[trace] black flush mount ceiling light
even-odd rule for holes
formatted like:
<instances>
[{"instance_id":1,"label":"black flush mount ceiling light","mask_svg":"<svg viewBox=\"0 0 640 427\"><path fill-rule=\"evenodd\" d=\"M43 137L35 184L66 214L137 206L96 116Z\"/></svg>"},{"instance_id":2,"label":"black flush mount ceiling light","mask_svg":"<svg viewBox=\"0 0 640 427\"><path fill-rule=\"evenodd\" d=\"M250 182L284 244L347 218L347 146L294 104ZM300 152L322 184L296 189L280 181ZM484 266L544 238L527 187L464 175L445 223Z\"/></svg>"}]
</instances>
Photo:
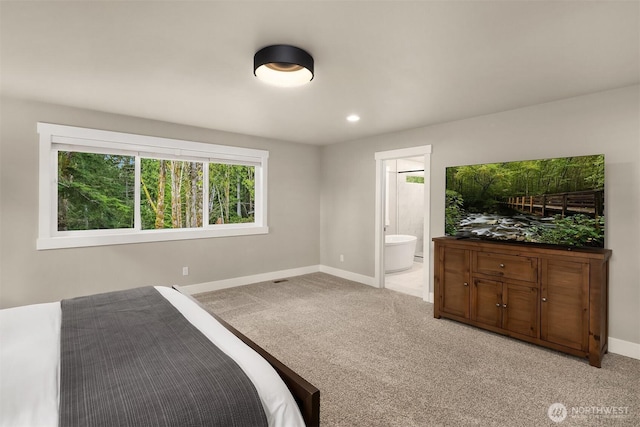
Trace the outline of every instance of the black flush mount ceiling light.
<instances>
[{"instance_id":1,"label":"black flush mount ceiling light","mask_svg":"<svg viewBox=\"0 0 640 427\"><path fill-rule=\"evenodd\" d=\"M311 81L314 76L314 61L312 56L304 50L290 45L272 45L261 49L254 55L254 73L260 80L273 85L284 87L291 87L303 85Z\"/></svg>"}]
</instances>

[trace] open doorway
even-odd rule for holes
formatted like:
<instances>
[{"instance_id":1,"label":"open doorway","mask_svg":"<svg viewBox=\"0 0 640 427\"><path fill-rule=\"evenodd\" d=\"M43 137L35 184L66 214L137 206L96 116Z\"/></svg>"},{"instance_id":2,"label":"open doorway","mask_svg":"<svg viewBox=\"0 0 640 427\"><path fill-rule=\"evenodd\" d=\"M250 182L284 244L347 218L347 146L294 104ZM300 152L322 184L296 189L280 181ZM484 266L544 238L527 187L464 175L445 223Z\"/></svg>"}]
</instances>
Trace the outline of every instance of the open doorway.
<instances>
[{"instance_id":1,"label":"open doorway","mask_svg":"<svg viewBox=\"0 0 640 427\"><path fill-rule=\"evenodd\" d=\"M384 287L390 289L418 297L423 297L424 276L423 270L424 224L424 156L387 160L383 161L386 177L384 204L385 208L384 229L385 238L384 251L384 264L385 274Z\"/></svg>"},{"instance_id":2,"label":"open doorway","mask_svg":"<svg viewBox=\"0 0 640 427\"><path fill-rule=\"evenodd\" d=\"M376 165L376 251L376 266L375 281L378 287L384 287L420 297L425 301L432 302L433 298L429 290L430 264L429 200L430 190L430 161L431 145L375 153Z\"/></svg>"}]
</instances>

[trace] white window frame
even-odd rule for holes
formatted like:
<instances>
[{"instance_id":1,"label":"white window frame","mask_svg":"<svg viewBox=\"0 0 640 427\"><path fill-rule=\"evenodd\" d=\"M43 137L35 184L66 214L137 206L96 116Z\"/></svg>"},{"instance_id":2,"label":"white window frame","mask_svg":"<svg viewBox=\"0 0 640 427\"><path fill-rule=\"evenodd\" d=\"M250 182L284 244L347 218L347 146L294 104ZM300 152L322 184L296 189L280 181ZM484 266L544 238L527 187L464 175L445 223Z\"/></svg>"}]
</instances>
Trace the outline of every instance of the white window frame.
<instances>
[{"instance_id":1,"label":"white window frame","mask_svg":"<svg viewBox=\"0 0 640 427\"><path fill-rule=\"evenodd\" d=\"M139 243L261 234L269 233L267 218L267 191L268 151L141 135L38 122L37 127L39 138L39 230L37 242L37 250ZM238 164L255 167L255 211L253 223L224 224L208 224L208 186L203 187L203 226L198 228L162 229L142 230L140 216L140 187L135 188L135 227L130 229L58 231L58 153L61 150L136 156L136 182L139 182L140 168L140 156L187 161ZM204 173L208 174L207 166Z\"/></svg>"}]
</instances>

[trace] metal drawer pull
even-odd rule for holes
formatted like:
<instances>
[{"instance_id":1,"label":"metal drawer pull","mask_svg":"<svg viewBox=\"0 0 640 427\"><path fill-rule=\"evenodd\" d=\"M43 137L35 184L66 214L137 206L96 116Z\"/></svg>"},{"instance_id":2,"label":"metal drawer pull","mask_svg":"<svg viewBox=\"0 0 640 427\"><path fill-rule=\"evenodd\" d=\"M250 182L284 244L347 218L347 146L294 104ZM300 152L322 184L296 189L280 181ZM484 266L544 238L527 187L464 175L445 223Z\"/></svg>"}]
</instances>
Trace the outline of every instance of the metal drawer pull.
<instances>
[{"instance_id":1,"label":"metal drawer pull","mask_svg":"<svg viewBox=\"0 0 640 427\"><path fill-rule=\"evenodd\" d=\"M466 282L463 283L464 286L468 286L468 283Z\"/></svg>"},{"instance_id":2,"label":"metal drawer pull","mask_svg":"<svg viewBox=\"0 0 640 427\"><path fill-rule=\"evenodd\" d=\"M504 268L506 266L502 263L500 264L499 265L500 268Z\"/></svg>"},{"instance_id":3,"label":"metal drawer pull","mask_svg":"<svg viewBox=\"0 0 640 427\"><path fill-rule=\"evenodd\" d=\"M499 307L502 305L500 303L496 303L496 306Z\"/></svg>"},{"instance_id":4,"label":"metal drawer pull","mask_svg":"<svg viewBox=\"0 0 640 427\"><path fill-rule=\"evenodd\" d=\"M546 300L548 299L543 297L542 300L544 302L548 301Z\"/></svg>"},{"instance_id":5,"label":"metal drawer pull","mask_svg":"<svg viewBox=\"0 0 640 427\"><path fill-rule=\"evenodd\" d=\"M507 308L507 304L503 304L503 308Z\"/></svg>"}]
</instances>

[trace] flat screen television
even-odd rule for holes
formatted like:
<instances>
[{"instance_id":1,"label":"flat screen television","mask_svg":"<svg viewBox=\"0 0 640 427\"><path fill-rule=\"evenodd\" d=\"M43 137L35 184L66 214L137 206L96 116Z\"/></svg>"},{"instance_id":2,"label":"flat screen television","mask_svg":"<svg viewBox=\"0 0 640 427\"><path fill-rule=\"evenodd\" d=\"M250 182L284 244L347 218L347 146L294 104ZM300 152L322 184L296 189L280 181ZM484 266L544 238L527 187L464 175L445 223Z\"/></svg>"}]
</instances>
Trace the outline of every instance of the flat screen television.
<instances>
[{"instance_id":1,"label":"flat screen television","mask_svg":"<svg viewBox=\"0 0 640 427\"><path fill-rule=\"evenodd\" d=\"M605 228L604 205L604 155L587 155L582 156L456 166L446 167L446 182L445 231L446 235L455 237L556 245L568 247L604 247Z\"/></svg>"}]
</instances>

